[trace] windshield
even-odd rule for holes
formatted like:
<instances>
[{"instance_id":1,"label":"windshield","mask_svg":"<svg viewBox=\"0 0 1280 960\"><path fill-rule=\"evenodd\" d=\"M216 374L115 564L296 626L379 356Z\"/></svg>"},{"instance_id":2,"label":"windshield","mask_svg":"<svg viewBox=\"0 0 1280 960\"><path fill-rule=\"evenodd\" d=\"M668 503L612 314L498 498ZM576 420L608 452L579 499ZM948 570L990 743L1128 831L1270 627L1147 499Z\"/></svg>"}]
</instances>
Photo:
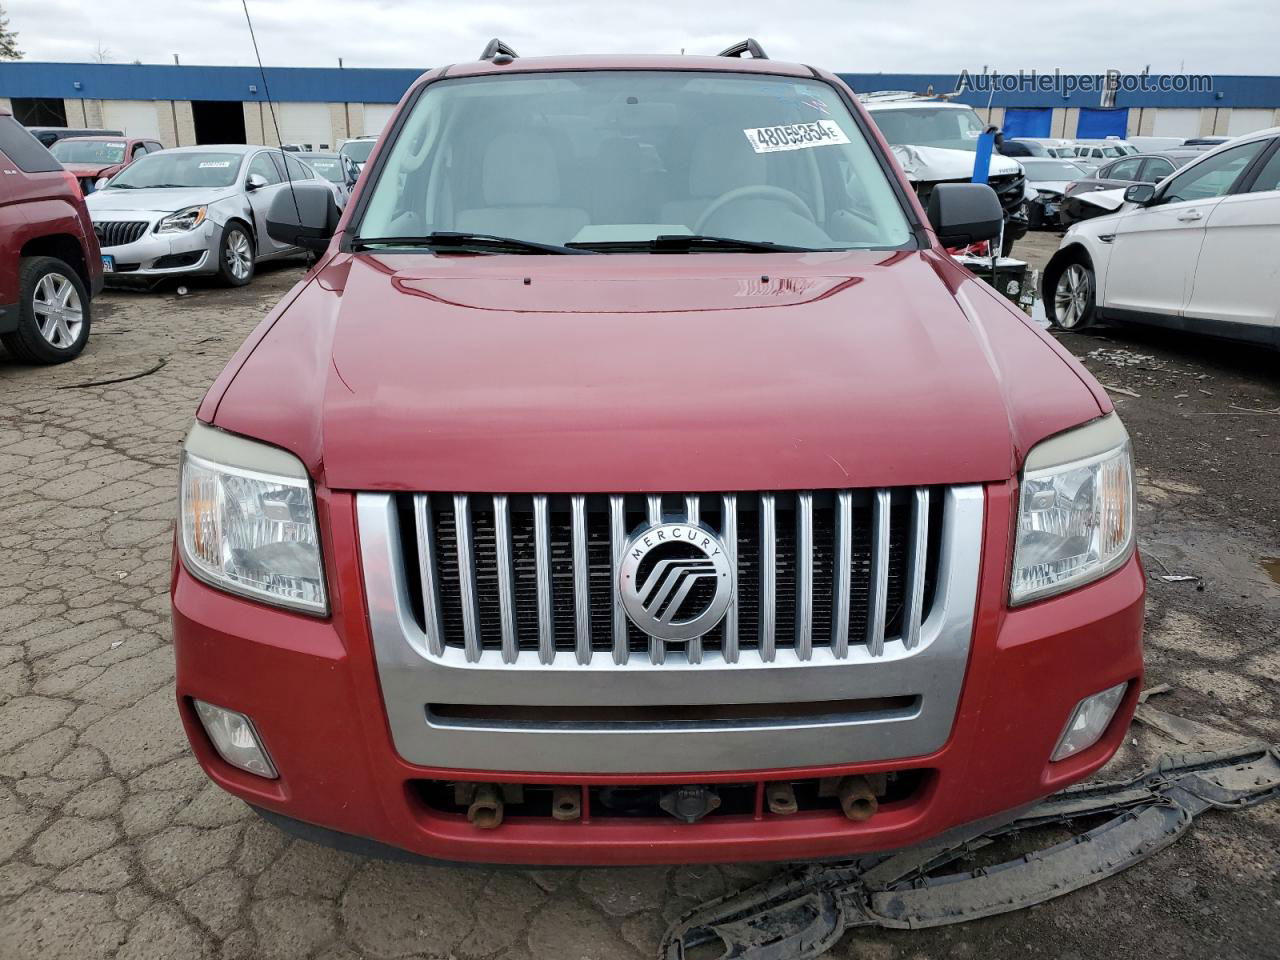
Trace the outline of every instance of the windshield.
<instances>
[{"instance_id":1,"label":"windshield","mask_svg":"<svg viewBox=\"0 0 1280 960\"><path fill-rule=\"evenodd\" d=\"M824 249L903 247L912 240L904 210L866 140L834 89L823 82L727 73L587 71L463 79L433 83L418 100L386 157L358 231L359 238L420 237L436 231L496 235L561 245L571 244L620 252L663 236L698 235Z\"/></svg>"},{"instance_id":2,"label":"windshield","mask_svg":"<svg viewBox=\"0 0 1280 960\"><path fill-rule=\"evenodd\" d=\"M235 184L243 158L243 154L233 153L165 151L144 156L131 164L109 181L108 188L206 187L223 187Z\"/></svg>"},{"instance_id":3,"label":"windshield","mask_svg":"<svg viewBox=\"0 0 1280 960\"><path fill-rule=\"evenodd\" d=\"M338 183L343 182L343 178L341 162L336 156L318 156L303 154L299 154L300 158L318 174L331 182Z\"/></svg>"},{"instance_id":4,"label":"windshield","mask_svg":"<svg viewBox=\"0 0 1280 960\"><path fill-rule=\"evenodd\" d=\"M126 143L122 141L107 141L77 140L68 138L57 141L50 147L50 151L56 159L63 163L108 165L120 163L124 160Z\"/></svg>"},{"instance_id":5,"label":"windshield","mask_svg":"<svg viewBox=\"0 0 1280 960\"><path fill-rule=\"evenodd\" d=\"M890 144L897 146L909 145L957 149L976 152L978 139L984 128L977 114L971 109L954 106L942 107L911 107L878 109L872 112L872 118Z\"/></svg>"},{"instance_id":6,"label":"windshield","mask_svg":"<svg viewBox=\"0 0 1280 960\"><path fill-rule=\"evenodd\" d=\"M376 142L375 140L356 140L347 142L340 148L340 152L348 156L354 161L361 164L367 161Z\"/></svg>"},{"instance_id":7,"label":"windshield","mask_svg":"<svg viewBox=\"0 0 1280 960\"><path fill-rule=\"evenodd\" d=\"M1085 171L1071 163L1046 160L1042 162L1024 163L1027 178L1033 182L1050 181L1064 181L1077 179L1085 176Z\"/></svg>"}]
</instances>

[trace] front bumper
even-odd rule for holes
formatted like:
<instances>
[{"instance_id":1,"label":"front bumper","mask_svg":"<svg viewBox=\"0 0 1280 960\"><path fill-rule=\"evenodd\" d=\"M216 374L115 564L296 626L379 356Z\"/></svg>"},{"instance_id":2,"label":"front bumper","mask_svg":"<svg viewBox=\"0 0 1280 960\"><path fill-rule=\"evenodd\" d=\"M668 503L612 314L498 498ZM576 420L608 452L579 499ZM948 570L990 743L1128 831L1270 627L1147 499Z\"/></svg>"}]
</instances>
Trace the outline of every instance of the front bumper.
<instances>
[{"instance_id":1,"label":"front bumper","mask_svg":"<svg viewBox=\"0 0 1280 960\"><path fill-rule=\"evenodd\" d=\"M879 759L778 765L691 771L674 752L664 773L647 757L642 772L563 772L562 760L549 762L531 741L518 770L437 768L407 762L396 749L380 684L366 603L385 614L365 593L354 497L346 493L318 492L330 578L331 618L319 619L264 606L209 588L175 563L172 591L179 708L194 751L209 776L227 790L265 811L437 859L528 864L598 864L754 861L832 857L916 845L957 827L1015 810L1092 773L1112 755L1124 736L1140 687L1144 579L1138 559L1090 587L1011 611L1005 607L1014 484L986 487L982 560L967 664L952 726L942 745L913 757L880 745ZM691 825L663 818L587 818L572 822L513 817L489 832L422 802L413 785L427 779L586 785L725 784L903 770L925 771L920 788L863 822L851 822L835 811L817 810L784 816L752 811L710 817ZM230 767L215 754L190 704L196 698L249 714L281 775L271 782ZM1122 682L1130 683L1124 702L1103 738L1092 747L1058 764L1047 761L1072 710L1082 697ZM832 742L831 757L848 752L842 743Z\"/></svg>"},{"instance_id":2,"label":"front bumper","mask_svg":"<svg viewBox=\"0 0 1280 960\"><path fill-rule=\"evenodd\" d=\"M211 220L207 220L194 230L181 233L156 234L151 223L141 237L132 243L101 248L101 254L114 258L114 270L104 276L107 283L126 282L133 279L188 275L206 275L215 273L218 268L218 251L221 240L222 227Z\"/></svg>"}]
</instances>

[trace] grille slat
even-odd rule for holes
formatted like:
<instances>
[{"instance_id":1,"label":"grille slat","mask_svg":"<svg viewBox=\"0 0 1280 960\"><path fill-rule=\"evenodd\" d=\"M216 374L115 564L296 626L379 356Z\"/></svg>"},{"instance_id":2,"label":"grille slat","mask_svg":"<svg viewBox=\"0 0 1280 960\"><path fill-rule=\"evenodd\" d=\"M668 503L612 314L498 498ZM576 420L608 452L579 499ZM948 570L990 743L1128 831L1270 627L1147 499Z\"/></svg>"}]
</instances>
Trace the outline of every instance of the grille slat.
<instances>
[{"instance_id":1,"label":"grille slat","mask_svg":"<svg viewBox=\"0 0 1280 960\"><path fill-rule=\"evenodd\" d=\"M609 652L615 665L625 665L634 651L660 666L670 654L696 665L717 652L724 662L735 663L748 651L766 663L776 661L784 650L798 661L812 661L820 647L836 659L848 659L852 642L871 657L883 657L887 641L900 639L906 651L917 648L931 602L939 564L942 499L925 488L677 496L645 495L520 495L418 494L401 502L406 567L418 569L409 579L412 604L433 657L457 647L474 663L488 651L510 665L526 652L551 665L559 651L585 667L596 652ZM671 644L645 635L626 615L616 589L626 540L639 529L665 518L699 523L719 534L737 577L737 588L722 622L695 641Z\"/></svg>"},{"instance_id":2,"label":"grille slat","mask_svg":"<svg viewBox=\"0 0 1280 960\"><path fill-rule=\"evenodd\" d=\"M737 567L738 538L737 531L737 499L735 495L727 494L722 497L721 536L726 545L726 550L731 566ZM738 663L738 626L739 606L738 593L736 590L722 625L722 654L727 663Z\"/></svg>"},{"instance_id":3,"label":"grille slat","mask_svg":"<svg viewBox=\"0 0 1280 960\"><path fill-rule=\"evenodd\" d=\"M147 221L103 221L93 223L93 228L98 240L100 247L105 248L119 246L135 242L144 234L148 226Z\"/></svg>"},{"instance_id":4,"label":"grille slat","mask_svg":"<svg viewBox=\"0 0 1280 960\"><path fill-rule=\"evenodd\" d=\"M534 496L533 503L535 551L538 639L539 660L546 665L552 663L555 655L555 621L553 613L551 563L551 550L548 501L546 496Z\"/></svg>"}]
</instances>

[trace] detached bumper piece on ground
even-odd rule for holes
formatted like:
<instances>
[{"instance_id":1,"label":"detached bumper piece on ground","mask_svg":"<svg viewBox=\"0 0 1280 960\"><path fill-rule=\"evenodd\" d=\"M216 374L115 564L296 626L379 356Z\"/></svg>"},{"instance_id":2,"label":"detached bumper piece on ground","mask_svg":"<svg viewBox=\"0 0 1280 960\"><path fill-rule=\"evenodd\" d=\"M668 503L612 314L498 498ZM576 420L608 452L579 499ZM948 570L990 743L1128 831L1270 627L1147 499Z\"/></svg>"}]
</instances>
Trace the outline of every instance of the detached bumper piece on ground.
<instances>
[{"instance_id":1,"label":"detached bumper piece on ground","mask_svg":"<svg viewBox=\"0 0 1280 960\"><path fill-rule=\"evenodd\" d=\"M1163 755L1152 769L1131 780L1104 784L1080 784L1052 796L1007 825L980 835L891 855L811 865L700 907L667 931L660 952L661 960L707 957L716 940L725 946L720 960L804 960L817 957L835 945L846 929L861 926L912 929L954 924L1032 906L1110 877L1166 848L1188 830L1194 817L1208 809L1239 809L1280 797L1280 746L1258 743L1226 751ZM962 872L938 874L946 868L971 859L998 841L1014 845L1015 858ZM1031 850L1029 831L1047 827L1051 831L1084 827L1088 829L1045 848Z\"/></svg>"}]
</instances>

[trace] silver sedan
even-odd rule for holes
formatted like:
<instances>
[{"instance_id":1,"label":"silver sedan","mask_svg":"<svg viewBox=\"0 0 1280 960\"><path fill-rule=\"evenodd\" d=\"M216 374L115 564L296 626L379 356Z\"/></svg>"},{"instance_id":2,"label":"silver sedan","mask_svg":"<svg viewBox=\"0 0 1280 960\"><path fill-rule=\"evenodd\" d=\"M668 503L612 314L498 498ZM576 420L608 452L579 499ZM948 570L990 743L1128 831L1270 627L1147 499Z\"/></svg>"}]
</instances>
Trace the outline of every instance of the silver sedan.
<instances>
[{"instance_id":1,"label":"silver sedan","mask_svg":"<svg viewBox=\"0 0 1280 960\"><path fill-rule=\"evenodd\" d=\"M316 173L279 149L242 145L181 147L152 153L135 161L88 196L87 204L102 253L104 274L108 282L190 275L216 275L232 287L246 284L252 279L256 262L300 253L299 248L277 243L266 232L266 215L276 194L289 189L289 182L317 182Z\"/></svg>"}]
</instances>

